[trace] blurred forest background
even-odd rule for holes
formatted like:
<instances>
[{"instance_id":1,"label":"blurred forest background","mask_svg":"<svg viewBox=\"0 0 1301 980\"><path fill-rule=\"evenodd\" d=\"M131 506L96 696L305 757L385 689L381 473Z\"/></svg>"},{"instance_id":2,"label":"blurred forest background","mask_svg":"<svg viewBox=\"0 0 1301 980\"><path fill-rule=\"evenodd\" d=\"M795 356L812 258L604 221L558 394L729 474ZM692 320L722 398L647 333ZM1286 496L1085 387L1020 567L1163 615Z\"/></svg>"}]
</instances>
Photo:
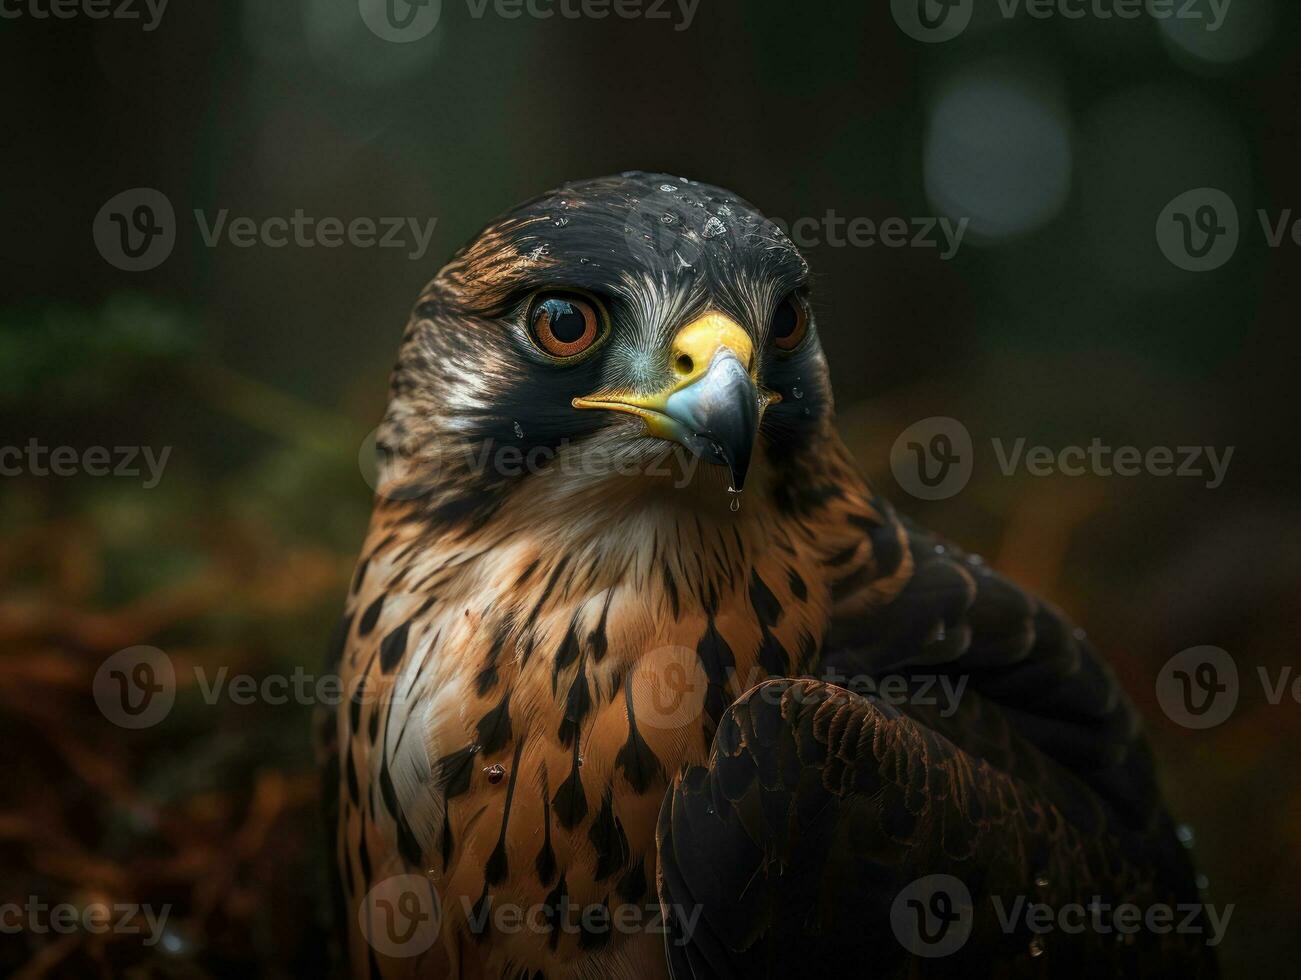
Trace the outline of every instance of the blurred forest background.
<instances>
[{"instance_id":1,"label":"blurred forest background","mask_svg":"<svg viewBox=\"0 0 1301 980\"><path fill-rule=\"evenodd\" d=\"M971 216L971 231L955 258L922 248L811 246L820 329L835 383L841 424L865 470L894 502L1059 604L1088 628L1149 720L1174 810L1193 827L1210 902L1237 906L1221 952L1227 976L1243 978L1296 964L1301 852L1301 706L1267 704L1254 670L1297 665L1301 536L1295 437L1301 245L1268 248L1254 211L1301 213L1301 49L1294 3L1236 0L1221 31L1139 20L1005 18L983 1L961 38L920 44L898 29L887 5L701 0L692 21L505 18L444 0L438 27L419 43L389 44L365 28L354 0L251 0L171 4L154 31L122 20L0 19L0 77L4 90L0 445L173 447L162 478L0 477L0 725L6 766L0 798L0 901L171 903L163 941L146 948L135 935L0 934L0 974L20 976L305 976L324 970L323 877L307 705L207 703L187 678L191 664L261 676L318 668L371 507L358 456L383 409L388 373L411 302L440 264L496 212L567 179L635 168L666 171L730 187L778 218ZM988 444L1024 436L1030 444L1236 447L1223 485L1187 478L1004 477ZM429 253L415 261L402 249L205 246L194 209L239 215L437 218ZM1205 643L1229 650L1244 676L1241 705L1230 721L1203 733L1178 728L1158 708L1154 678L1172 654ZM1178 193L1207 185L1227 191L1242 212L1242 245L1223 269L1196 275L1167 263L1153 233L1155 218ZM961 419L979 445L973 480L955 498L913 501L890 475L889 448L906 425L933 415ZM165 722L133 733L111 725L96 708L90 681L107 655L143 643L166 650L183 682ZM91 223L109 198L135 186L161 190L178 213L176 248L155 270L123 273L96 252Z\"/></svg>"}]
</instances>

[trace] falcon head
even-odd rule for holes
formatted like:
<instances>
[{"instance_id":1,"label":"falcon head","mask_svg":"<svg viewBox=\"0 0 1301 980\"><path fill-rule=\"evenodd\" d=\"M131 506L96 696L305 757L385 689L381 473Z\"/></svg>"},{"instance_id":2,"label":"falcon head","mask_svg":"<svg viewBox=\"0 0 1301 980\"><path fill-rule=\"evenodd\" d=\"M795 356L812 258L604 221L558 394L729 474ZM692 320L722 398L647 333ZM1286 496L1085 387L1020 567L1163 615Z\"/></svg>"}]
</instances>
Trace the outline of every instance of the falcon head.
<instances>
[{"instance_id":1,"label":"falcon head","mask_svg":"<svg viewBox=\"0 0 1301 980\"><path fill-rule=\"evenodd\" d=\"M783 232L748 203L723 189L663 174L628 173L563 185L504 214L461 250L424 291L408 327L393 381L392 402L378 442L388 465L381 476L382 496L433 495L435 507L460 515L478 512L511 484L539 494L606 495L632 483L641 492L693 491L716 500L760 484L779 485L783 469L800 464L829 428L832 395L809 300L809 265Z\"/></svg>"}]
</instances>

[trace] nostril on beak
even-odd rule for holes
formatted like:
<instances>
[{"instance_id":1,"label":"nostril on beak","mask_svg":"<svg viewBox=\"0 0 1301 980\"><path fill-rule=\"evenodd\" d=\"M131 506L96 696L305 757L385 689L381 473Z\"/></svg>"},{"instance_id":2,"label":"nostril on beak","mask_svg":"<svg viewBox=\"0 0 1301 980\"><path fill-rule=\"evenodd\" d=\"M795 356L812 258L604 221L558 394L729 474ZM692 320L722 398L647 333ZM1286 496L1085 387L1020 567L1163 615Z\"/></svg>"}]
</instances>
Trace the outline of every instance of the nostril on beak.
<instances>
[{"instance_id":1,"label":"nostril on beak","mask_svg":"<svg viewBox=\"0 0 1301 980\"><path fill-rule=\"evenodd\" d=\"M694 367L694 362L690 355L682 353L677 356L675 362L675 366L678 373L683 376L690 375Z\"/></svg>"}]
</instances>

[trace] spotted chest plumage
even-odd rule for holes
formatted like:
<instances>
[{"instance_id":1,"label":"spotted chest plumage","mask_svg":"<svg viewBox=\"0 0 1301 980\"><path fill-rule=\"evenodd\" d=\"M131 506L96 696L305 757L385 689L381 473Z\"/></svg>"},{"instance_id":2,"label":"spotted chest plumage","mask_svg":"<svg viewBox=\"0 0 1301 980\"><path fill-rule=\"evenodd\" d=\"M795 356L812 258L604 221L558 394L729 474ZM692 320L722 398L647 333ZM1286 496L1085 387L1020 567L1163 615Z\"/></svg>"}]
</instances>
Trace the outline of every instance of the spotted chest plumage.
<instances>
[{"instance_id":1,"label":"spotted chest plumage","mask_svg":"<svg viewBox=\"0 0 1301 980\"><path fill-rule=\"evenodd\" d=\"M486 229L426 286L407 326L378 440L382 464L374 516L334 649L347 696L329 726L326 779L335 787L337 852L353 972L360 977L625 978L665 976L663 938L644 921L658 911L656 832L665 792L685 766L705 762L720 721L736 699L765 678L813 671L835 613L869 610L899 593L911 569L904 532L862 483L832 427L830 386L809 300L809 266L786 237L745 202L720 188L644 173L580 182L522 205ZM437 940L414 956L390 955L368 930L369 894L394 876L414 874L431 884L440 905ZM620 930L611 919L641 908L640 921Z\"/></svg>"},{"instance_id":2,"label":"spotted chest plumage","mask_svg":"<svg viewBox=\"0 0 1301 980\"><path fill-rule=\"evenodd\" d=\"M651 976L662 969L658 935L643 928L620 932L598 916L584 921L581 910L656 916L654 827L667 782L684 765L705 760L718 719L737 696L767 677L797 675L810 670L830 613L832 595L824 569L841 549L818 521L770 520L744 512L725 525L662 518L558 548L544 531L432 537L399 506L379 511L355 578L345 629L344 675L351 696L339 716L343 771L341 856L346 889L355 899L380 877L413 868L428 873L442 899L444 952L454 976L472 959L494 977L516 964L558 978L576 963L608 957L636 962ZM536 919L531 928L500 929L508 909ZM819 514L854 531L846 512ZM561 927L564 906L573 909L574 928ZM376 854L389 854L386 868L376 868Z\"/></svg>"}]
</instances>

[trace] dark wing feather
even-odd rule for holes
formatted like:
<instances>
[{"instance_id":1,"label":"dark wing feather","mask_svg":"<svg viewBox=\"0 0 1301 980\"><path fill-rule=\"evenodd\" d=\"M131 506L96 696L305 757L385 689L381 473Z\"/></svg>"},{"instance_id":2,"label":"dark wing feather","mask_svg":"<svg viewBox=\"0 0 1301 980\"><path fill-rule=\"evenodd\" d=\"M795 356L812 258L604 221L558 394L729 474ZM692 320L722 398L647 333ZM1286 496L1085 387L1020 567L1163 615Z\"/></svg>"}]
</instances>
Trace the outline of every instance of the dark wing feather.
<instances>
[{"instance_id":1,"label":"dark wing feather","mask_svg":"<svg viewBox=\"0 0 1301 980\"><path fill-rule=\"evenodd\" d=\"M928 976L1212 976L1215 968L1200 937L1142 932L1127 940L1089 929L1079 934L1054 932L1037 939L1020 918L1007 930L999 916L1015 916L1016 898L1053 905L1133 902L1141 907L1195 901L1182 854L1153 847L1147 835L1132 830L1086 786L1027 743L977 696L963 703L961 723L983 726L982 759L969 754L920 719L819 681L773 680L754 688L728 710L718 731L709 764L682 773L665 802L660 819L661 900L669 911L668 957L675 978L804 977L841 969L875 977ZM896 899L912 882L933 875L950 875L964 883L971 897L970 933L957 949L939 958L921 958L906 947L908 919L891 918Z\"/></svg>"},{"instance_id":2,"label":"dark wing feather","mask_svg":"<svg viewBox=\"0 0 1301 980\"><path fill-rule=\"evenodd\" d=\"M823 667L848 675L947 675L954 684L965 678L969 690L998 706L1017 734L1081 778L1134 826L1155 829L1165 816L1151 758L1138 716L1113 674L1086 639L1057 609L1034 598L975 558L929 532L905 524L914 573L894 601L870 615L836 617L823 654ZM953 732L957 744L967 747L962 732Z\"/></svg>"},{"instance_id":3,"label":"dark wing feather","mask_svg":"<svg viewBox=\"0 0 1301 980\"><path fill-rule=\"evenodd\" d=\"M892 602L866 613L855 591L870 588L872 575L846 568L855 588L843 588L822 659L823 676L864 679L898 675L915 696L938 675L966 685L956 705L911 696L893 704L814 681L770 681L752 690L725 713L707 766L686 770L666 798L660 819L661 898L669 911L668 955L675 977L811 976L837 967L878 976L1040 975L1213 976L1216 968L1203 936L1140 932L1128 939L1093 929L1035 937L1020 919L1009 929L998 918L1018 902L1138 904L1198 903L1191 863L1162 804L1139 718L1106 665L1064 617L936 536L905 526L912 572ZM891 915L896 900L916 879L951 874L971 893L971 936L951 956L919 958L902 943Z\"/></svg>"}]
</instances>

